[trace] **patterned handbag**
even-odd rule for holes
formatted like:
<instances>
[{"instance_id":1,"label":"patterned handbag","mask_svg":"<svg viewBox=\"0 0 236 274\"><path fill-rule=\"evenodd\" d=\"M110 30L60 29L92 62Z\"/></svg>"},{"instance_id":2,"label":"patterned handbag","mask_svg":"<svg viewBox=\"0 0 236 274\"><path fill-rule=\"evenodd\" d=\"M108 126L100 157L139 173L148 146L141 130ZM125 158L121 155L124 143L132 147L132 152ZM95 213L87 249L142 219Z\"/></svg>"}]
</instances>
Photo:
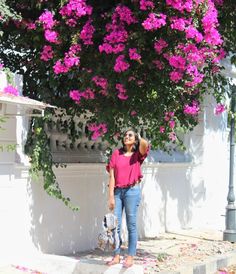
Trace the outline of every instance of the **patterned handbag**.
<instances>
[{"instance_id":1,"label":"patterned handbag","mask_svg":"<svg viewBox=\"0 0 236 274\"><path fill-rule=\"evenodd\" d=\"M120 243L118 233L117 231L118 221L117 217L112 213L109 213L105 215L103 220L102 231L98 236L98 248L104 251L112 251L118 248Z\"/></svg>"}]
</instances>

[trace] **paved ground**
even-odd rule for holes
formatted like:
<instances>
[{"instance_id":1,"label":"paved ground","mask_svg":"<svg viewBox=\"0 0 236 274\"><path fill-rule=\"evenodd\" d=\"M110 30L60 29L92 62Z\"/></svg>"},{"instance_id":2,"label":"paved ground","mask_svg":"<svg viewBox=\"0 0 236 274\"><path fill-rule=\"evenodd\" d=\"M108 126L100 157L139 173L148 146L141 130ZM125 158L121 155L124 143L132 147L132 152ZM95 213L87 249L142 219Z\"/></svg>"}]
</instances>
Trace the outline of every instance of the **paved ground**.
<instances>
[{"instance_id":1,"label":"paved ground","mask_svg":"<svg viewBox=\"0 0 236 274\"><path fill-rule=\"evenodd\" d=\"M102 252L99 250L94 250L87 252L81 253L71 256L60 256L44 254L25 258L18 258L12 259L11 263L5 263L0 261L0 274L19 274L23 273L40 274L109 274L124 273L129 274L133 273L138 274L150 274L154 273L167 274L236 274L236 243L222 241L223 232L210 230L206 231L198 230L183 230L176 233L167 233L161 234L158 238L150 239L146 239L138 242L137 256L133 267L129 269L124 269L121 264L110 267L105 266L105 262L111 259L112 254Z\"/></svg>"}]
</instances>

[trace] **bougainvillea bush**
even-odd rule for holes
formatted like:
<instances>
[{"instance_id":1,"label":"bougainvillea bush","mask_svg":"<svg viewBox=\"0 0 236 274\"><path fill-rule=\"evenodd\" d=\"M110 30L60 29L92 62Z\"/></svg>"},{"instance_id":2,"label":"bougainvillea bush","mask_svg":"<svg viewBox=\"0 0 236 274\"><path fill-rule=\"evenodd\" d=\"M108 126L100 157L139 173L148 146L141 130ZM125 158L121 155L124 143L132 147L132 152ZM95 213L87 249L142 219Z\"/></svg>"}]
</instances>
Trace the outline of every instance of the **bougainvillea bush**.
<instances>
[{"instance_id":1,"label":"bougainvillea bush","mask_svg":"<svg viewBox=\"0 0 236 274\"><path fill-rule=\"evenodd\" d=\"M66 108L71 114L88 112L93 114L88 122L88 129L92 139L103 137L110 140L119 133L121 129L130 126L145 128L147 135L151 137L154 147L158 146L162 147L166 142L177 141L176 128L191 129L198 123L198 115L201 110L200 104L204 94L209 91L209 84L213 87L213 92L219 104L223 103L224 94L221 89L214 87L214 83L219 79L219 61L226 55L223 46L223 40L218 30L217 8L224 4L221 0L169 0L161 1L141 0L119 1L88 1L84 0L50 1L42 0L36 1L6 1L11 8L21 15L21 20L9 20L3 24L4 32L2 39L2 47L14 50L14 54L10 51L0 54L3 61L13 70L24 74L24 94L35 99L45 100L49 103Z\"/></svg>"}]
</instances>

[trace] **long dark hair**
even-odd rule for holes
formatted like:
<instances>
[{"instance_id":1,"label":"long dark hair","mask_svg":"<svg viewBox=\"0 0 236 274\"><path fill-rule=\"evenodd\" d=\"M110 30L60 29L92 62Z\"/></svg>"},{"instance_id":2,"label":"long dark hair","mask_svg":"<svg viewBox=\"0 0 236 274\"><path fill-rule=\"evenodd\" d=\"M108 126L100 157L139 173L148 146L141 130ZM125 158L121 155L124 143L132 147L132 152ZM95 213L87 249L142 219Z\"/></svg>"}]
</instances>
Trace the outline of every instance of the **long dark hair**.
<instances>
[{"instance_id":1,"label":"long dark hair","mask_svg":"<svg viewBox=\"0 0 236 274\"><path fill-rule=\"evenodd\" d=\"M127 129L123 134L122 141L122 149L125 153L127 151L126 147L124 143L124 137L128 131L132 131L134 134L135 138L135 142L132 148L132 152L138 151L139 147L139 140L137 132L132 128Z\"/></svg>"}]
</instances>

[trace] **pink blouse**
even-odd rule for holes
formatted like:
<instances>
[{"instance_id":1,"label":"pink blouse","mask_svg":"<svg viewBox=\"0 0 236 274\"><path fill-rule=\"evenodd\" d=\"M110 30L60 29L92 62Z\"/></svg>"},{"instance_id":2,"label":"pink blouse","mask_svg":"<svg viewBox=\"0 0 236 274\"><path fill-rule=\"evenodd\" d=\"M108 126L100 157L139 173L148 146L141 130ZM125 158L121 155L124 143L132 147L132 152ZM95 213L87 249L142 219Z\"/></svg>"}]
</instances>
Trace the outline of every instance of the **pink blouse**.
<instances>
[{"instance_id":1,"label":"pink blouse","mask_svg":"<svg viewBox=\"0 0 236 274\"><path fill-rule=\"evenodd\" d=\"M134 184L135 183L140 181L143 176L141 170L141 166L149 151L149 146L148 149L145 155L141 155L139 151L134 152L131 156L126 156L124 155L124 151L121 149L116 149L112 154L111 158L107 167L107 171L109 172L111 168L114 169L115 185L115 187L119 187L123 188Z\"/></svg>"}]
</instances>

